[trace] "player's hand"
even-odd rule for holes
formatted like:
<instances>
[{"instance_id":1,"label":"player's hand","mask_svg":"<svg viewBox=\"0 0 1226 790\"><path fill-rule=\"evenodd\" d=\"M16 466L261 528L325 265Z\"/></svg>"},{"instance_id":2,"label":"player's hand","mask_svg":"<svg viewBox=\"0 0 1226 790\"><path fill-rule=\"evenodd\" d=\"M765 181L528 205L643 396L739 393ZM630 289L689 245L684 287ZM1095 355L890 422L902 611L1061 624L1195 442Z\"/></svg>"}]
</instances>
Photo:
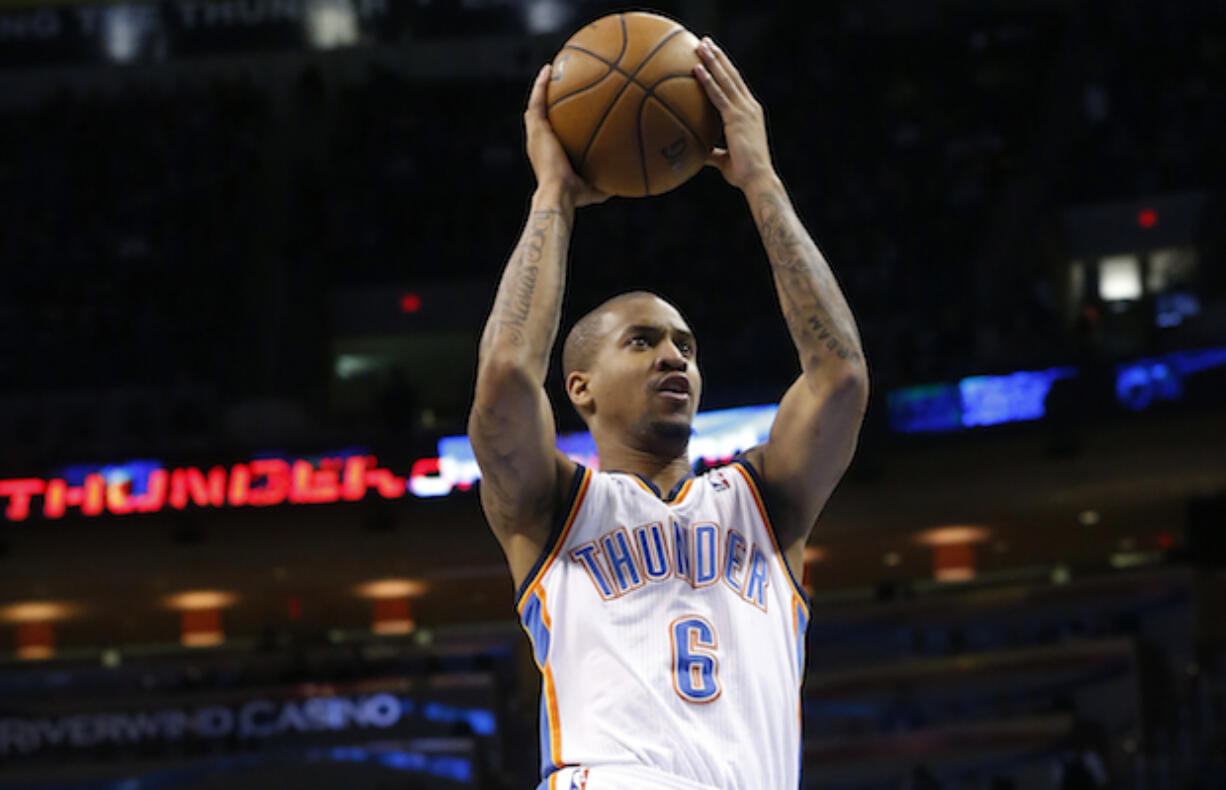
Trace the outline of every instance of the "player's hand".
<instances>
[{"instance_id":1,"label":"player's hand","mask_svg":"<svg viewBox=\"0 0 1226 790\"><path fill-rule=\"evenodd\" d=\"M759 178L774 176L765 124L763 108L751 93L739 72L724 52L707 36L700 41L697 51L701 62L694 67L694 73L723 119L726 148L716 147L706 163L717 168L728 182L744 191Z\"/></svg>"},{"instance_id":2,"label":"player's hand","mask_svg":"<svg viewBox=\"0 0 1226 790\"><path fill-rule=\"evenodd\" d=\"M527 142L527 153L539 186L546 189L559 189L562 195L576 207L602 202L611 196L590 185L574 172L566 153L553 131L547 116L546 88L550 75L551 66L547 63L538 73L532 87L530 96L524 116Z\"/></svg>"}]
</instances>

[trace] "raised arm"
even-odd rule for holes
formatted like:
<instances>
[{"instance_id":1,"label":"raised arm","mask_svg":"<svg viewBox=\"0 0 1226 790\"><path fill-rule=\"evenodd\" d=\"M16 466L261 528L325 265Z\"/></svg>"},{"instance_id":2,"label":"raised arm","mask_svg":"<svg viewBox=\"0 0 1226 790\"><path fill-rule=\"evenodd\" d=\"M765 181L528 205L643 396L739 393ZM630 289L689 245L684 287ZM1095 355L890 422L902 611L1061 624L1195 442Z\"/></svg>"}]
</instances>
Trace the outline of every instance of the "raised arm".
<instances>
[{"instance_id":1,"label":"raised arm","mask_svg":"<svg viewBox=\"0 0 1226 790\"><path fill-rule=\"evenodd\" d=\"M575 175L546 118L545 89L550 73L546 65L535 78L525 116L528 155L538 182L525 229L503 272L492 311L481 336L474 402L469 416L468 433L482 474L481 499L489 524L505 550L517 588L535 561L547 538L553 511L574 464L557 451L553 413L544 386L549 358L559 325L570 235L576 207L604 200L607 196L593 189Z\"/></svg>"},{"instance_id":2,"label":"raised arm","mask_svg":"<svg viewBox=\"0 0 1226 790\"><path fill-rule=\"evenodd\" d=\"M728 182L742 190L761 235L771 265L783 315L799 355L802 373L785 394L767 442L749 452L749 458L763 478L776 532L794 571L801 567L804 544L821 509L851 461L869 395L867 371L856 323L829 265L799 219L771 161L763 111L729 58L708 38L699 47L700 64L695 73L722 116L727 149L716 149L708 163L718 168Z\"/></svg>"}]
</instances>

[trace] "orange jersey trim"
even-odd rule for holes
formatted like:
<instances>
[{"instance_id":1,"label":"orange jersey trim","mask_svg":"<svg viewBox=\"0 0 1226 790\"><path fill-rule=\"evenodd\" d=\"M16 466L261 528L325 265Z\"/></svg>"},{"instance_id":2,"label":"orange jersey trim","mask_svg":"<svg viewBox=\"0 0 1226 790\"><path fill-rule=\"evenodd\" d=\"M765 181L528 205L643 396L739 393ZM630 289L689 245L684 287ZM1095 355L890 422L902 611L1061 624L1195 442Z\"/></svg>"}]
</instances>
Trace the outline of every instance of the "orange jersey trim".
<instances>
[{"instance_id":1,"label":"orange jersey trim","mask_svg":"<svg viewBox=\"0 0 1226 790\"><path fill-rule=\"evenodd\" d=\"M692 478L687 480L675 498L668 501L668 504L673 505L679 504L684 500L691 489L696 479Z\"/></svg>"}]
</instances>

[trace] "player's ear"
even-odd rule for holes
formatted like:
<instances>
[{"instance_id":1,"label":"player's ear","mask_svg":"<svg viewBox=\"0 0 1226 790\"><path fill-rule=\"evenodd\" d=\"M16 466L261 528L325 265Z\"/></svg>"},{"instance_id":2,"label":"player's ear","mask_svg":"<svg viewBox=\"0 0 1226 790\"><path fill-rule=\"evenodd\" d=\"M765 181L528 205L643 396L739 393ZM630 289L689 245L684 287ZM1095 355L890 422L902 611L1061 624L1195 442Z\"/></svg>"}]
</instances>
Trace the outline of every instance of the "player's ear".
<instances>
[{"instance_id":1,"label":"player's ear","mask_svg":"<svg viewBox=\"0 0 1226 790\"><path fill-rule=\"evenodd\" d=\"M573 371L566 375L565 383L568 396L572 403L581 413L585 413L592 408L592 395L590 387L590 378L587 373L580 371Z\"/></svg>"}]
</instances>

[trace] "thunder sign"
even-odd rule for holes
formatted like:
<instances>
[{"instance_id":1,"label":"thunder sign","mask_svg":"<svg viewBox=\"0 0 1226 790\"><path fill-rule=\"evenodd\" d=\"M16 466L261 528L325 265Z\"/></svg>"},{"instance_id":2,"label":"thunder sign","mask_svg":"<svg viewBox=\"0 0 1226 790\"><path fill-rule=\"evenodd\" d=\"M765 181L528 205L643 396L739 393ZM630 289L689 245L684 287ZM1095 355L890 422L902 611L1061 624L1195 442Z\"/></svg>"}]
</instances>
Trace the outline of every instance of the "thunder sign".
<instances>
[{"instance_id":1,"label":"thunder sign","mask_svg":"<svg viewBox=\"0 0 1226 790\"><path fill-rule=\"evenodd\" d=\"M381 466L377 457L355 449L315 458L266 457L226 466L186 466L169 468L154 459L116 464L72 467L51 478L27 477L0 480L0 503L6 521L21 522L32 518L59 519L71 512L84 517L157 513L169 509L304 505L360 501L373 492L386 499L439 497L471 488L481 476L467 436L449 436L438 440L438 457L417 459L403 476ZM777 409L774 404L703 412L695 416L689 456L693 462L717 463L766 440ZM566 455L592 468L599 468L595 444L589 432L559 435L558 446Z\"/></svg>"}]
</instances>

